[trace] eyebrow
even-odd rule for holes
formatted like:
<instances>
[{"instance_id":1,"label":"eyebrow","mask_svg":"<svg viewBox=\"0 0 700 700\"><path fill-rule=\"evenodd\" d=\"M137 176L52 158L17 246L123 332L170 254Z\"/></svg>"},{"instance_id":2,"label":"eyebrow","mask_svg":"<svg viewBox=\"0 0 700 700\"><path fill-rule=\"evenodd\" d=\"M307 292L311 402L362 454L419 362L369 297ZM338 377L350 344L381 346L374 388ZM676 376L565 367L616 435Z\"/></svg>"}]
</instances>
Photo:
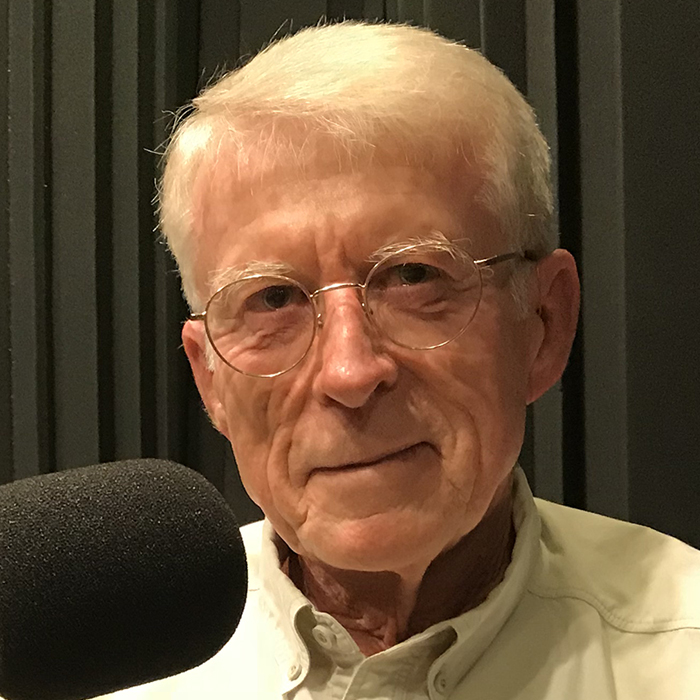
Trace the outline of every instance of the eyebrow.
<instances>
[{"instance_id":1,"label":"eyebrow","mask_svg":"<svg viewBox=\"0 0 700 700\"><path fill-rule=\"evenodd\" d=\"M248 277L258 275L283 276L290 276L294 271L293 267L285 263L264 261L251 261L241 266L233 266L218 270L211 275L209 281L210 288L216 290L221 289L222 287Z\"/></svg>"},{"instance_id":2,"label":"eyebrow","mask_svg":"<svg viewBox=\"0 0 700 700\"><path fill-rule=\"evenodd\" d=\"M216 271L210 277L209 282L210 288L216 290L245 278L260 275L294 277L296 271L294 267L286 263L254 260L240 266L233 266ZM435 230L424 236L411 237L383 245L368 256L367 262L374 263L379 263L391 256L401 252L408 248L420 246L428 250L446 251L454 255L465 252L455 241L451 241L441 232ZM460 239L459 242L467 242L468 239Z\"/></svg>"},{"instance_id":3,"label":"eyebrow","mask_svg":"<svg viewBox=\"0 0 700 700\"><path fill-rule=\"evenodd\" d=\"M469 239L450 240L441 231L433 230L428 235L424 236L411 237L400 241L390 243L381 247L372 253L368 259L369 262L378 263L393 255L404 252L407 248L420 247L426 252L436 251L439 252L447 252L454 256L461 254L466 254L465 248L457 243L468 243Z\"/></svg>"}]
</instances>

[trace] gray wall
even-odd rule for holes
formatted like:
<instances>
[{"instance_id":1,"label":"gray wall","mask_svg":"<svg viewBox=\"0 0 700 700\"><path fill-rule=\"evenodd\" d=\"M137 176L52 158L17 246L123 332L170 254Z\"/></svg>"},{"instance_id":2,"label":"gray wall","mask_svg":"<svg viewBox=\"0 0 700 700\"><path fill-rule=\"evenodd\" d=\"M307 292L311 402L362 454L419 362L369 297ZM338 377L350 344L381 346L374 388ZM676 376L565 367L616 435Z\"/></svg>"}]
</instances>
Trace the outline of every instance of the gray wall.
<instances>
[{"instance_id":1,"label":"gray wall","mask_svg":"<svg viewBox=\"0 0 700 700\"><path fill-rule=\"evenodd\" d=\"M379 18L425 24L483 50L527 94L550 141L557 170L562 245L573 251L581 268L584 296L580 333L563 382L531 409L522 460L538 495L656 527L700 546L698 429L700 385L695 349L700 339L700 297L697 272L700 255L700 159L698 58L695 45L700 32L700 5L692 0L582 0L556 3L552 0L344 0L275 2L270 0L0 0L0 482L101 461L144 455L171 458L199 469L225 493L244 521L257 513L241 492L229 449L204 418L180 345L179 332L185 313L172 264L155 235L151 201L159 151L174 111L219 70L256 51L274 35L328 18Z\"/></svg>"}]
</instances>

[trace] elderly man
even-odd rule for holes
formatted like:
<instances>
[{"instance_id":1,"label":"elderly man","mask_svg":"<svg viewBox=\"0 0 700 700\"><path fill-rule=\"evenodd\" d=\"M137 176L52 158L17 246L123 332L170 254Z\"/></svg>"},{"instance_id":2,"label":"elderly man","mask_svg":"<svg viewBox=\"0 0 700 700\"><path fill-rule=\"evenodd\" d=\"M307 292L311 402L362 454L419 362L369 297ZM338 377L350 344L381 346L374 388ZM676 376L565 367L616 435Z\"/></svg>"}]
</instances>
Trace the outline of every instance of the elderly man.
<instances>
[{"instance_id":1,"label":"elderly man","mask_svg":"<svg viewBox=\"0 0 700 700\"><path fill-rule=\"evenodd\" d=\"M538 700L680 700L700 697L700 567L698 554L679 542L640 527L534 500L516 463L523 437L526 407L556 383L565 367L577 320L579 291L574 259L565 250L555 250L548 152L529 106L504 76L477 53L414 27L346 24L307 30L278 42L201 94L172 136L160 195L163 231L178 262L193 315L183 328L183 344L211 421L231 441L245 489L265 513L266 521L245 528L251 586L242 624L225 649L197 670L127 692L133 698L165 699L470 698Z\"/></svg>"}]
</instances>

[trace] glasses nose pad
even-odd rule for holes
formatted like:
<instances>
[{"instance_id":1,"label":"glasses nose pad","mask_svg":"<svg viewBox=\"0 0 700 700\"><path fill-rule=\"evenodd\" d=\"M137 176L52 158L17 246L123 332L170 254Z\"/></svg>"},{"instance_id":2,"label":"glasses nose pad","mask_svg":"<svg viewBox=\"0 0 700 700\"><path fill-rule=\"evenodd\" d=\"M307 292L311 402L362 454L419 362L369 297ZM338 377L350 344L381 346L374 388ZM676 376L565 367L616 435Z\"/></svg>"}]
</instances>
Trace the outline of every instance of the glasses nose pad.
<instances>
[{"instance_id":1,"label":"glasses nose pad","mask_svg":"<svg viewBox=\"0 0 700 700\"><path fill-rule=\"evenodd\" d=\"M307 295L311 303L314 315L315 332L320 331L324 326L324 314L325 310L324 305L324 296L318 292L323 290L317 290L317 291Z\"/></svg>"},{"instance_id":2,"label":"glasses nose pad","mask_svg":"<svg viewBox=\"0 0 700 700\"><path fill-rule=\"evenodd\" d=\"M366 317L371 317L372 313L365 303L365 299L363 293L364 285L352 282L346 283L335 283L319 289L309 295L315 311L315 321L317 330L321 330L324 326L325 304L325 295L329 292L344 289L355 289L358 293L358 299Z\"/></svg>"}]
</instances>

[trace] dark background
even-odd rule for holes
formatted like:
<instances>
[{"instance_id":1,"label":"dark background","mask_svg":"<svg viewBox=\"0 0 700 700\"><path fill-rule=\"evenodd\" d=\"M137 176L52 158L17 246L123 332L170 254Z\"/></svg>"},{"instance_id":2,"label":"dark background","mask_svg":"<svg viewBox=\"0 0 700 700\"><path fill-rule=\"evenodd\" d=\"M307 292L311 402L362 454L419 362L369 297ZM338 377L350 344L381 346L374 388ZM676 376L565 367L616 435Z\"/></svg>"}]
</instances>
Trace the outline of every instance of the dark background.
<instances>
[{"instance_id":1,"label":"dark background","mask_svg":"<svg viewBox=\"0 0 700 700\"><path fill-rule=\"evenodd\" d=\"M556 160L562 245L574 252L581 269L584 297L580 334L564 381L532 408L522 459L537 495L653 526L700 547L698 424L700 417L700 373L697 367L700 332L700 132L699 61L700 5L696 0L364 0L292 0L0 0L0 482L101 461L140 456L165 456L199 469L223 491L243 521L257 513L242 493L229 448L207 423L189 374L178 333L186 314L172 263L156 235L152 203L159 151L174 111L223 67L232 67L277 35L329 18L378 18L423 24L484 51L525 92L536 109Z\"/></svg>"}]
</instances>

